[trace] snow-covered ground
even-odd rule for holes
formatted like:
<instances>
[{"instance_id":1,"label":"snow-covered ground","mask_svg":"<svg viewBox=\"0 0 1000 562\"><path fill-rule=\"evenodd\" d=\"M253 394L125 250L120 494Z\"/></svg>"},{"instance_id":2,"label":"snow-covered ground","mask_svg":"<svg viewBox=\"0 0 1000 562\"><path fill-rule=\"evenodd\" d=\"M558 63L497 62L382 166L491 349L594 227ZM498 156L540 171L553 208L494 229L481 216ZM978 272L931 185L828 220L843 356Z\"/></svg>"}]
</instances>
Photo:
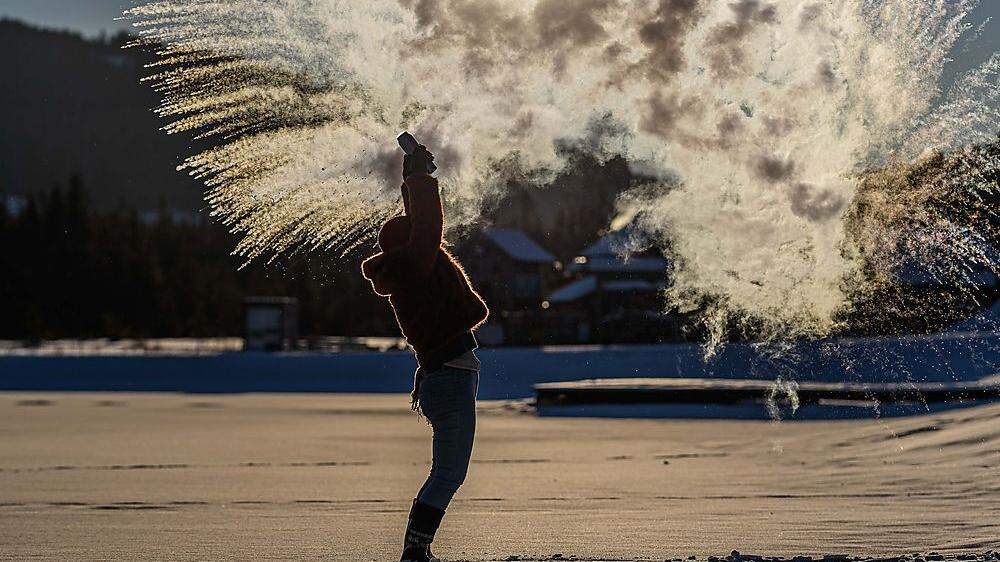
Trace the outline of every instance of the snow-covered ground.
<instances>
[{"instance_id":1,"label":"snow-covered ground","mask_svg":"<svg viewBox=\"0 0 1000 562\"><path fill-rule=\"evenodd\" d=\"M743 553L742 561L757 556L905 557L908 562L965 556L986 561L1000 546L1000 406L991 406L903 419L796 423L539 418L511 411L502 404L483 403L472 470L439 534L437 553L446 560L672 560ZM0 394L0 560L68 560L395 560L410 499L429 468L429 429L409 411L405 395L305 395L198 396L166 394L43 394Z\"/></svg>"}]
</instances>

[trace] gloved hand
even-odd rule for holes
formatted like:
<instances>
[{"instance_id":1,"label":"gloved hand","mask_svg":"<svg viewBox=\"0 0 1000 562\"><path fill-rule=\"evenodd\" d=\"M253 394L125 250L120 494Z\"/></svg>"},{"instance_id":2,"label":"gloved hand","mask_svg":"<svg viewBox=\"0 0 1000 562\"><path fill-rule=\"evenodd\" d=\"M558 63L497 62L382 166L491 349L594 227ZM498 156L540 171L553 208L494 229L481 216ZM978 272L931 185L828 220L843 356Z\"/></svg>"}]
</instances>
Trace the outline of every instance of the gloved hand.
<instances>
[{"instance_id":1,"label":"gloved hand","mask_svg":"<svg viewBox=\"0 0 1000 562\"><path fill-rule=\"evenodd\" d=\"M434 157L427 149L425 145L419 145L412 155L408 155L404 156L403 169L403 177L404 181L412 175L419 174L428 174L432 173Z\"/></svg>"}]
</instances>

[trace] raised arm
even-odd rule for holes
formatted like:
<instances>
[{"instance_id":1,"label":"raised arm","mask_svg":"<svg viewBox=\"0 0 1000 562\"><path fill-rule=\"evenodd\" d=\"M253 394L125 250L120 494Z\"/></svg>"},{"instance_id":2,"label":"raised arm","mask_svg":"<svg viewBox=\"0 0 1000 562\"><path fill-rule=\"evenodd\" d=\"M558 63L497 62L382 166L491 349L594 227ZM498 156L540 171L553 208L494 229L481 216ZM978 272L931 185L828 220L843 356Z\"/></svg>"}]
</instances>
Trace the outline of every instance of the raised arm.
<instances>
[{"instance_id":1,"label":"raised arm","mask_svg":"<svg viewBox=\"0 0 1000 562\"><path fill-rule=\"evenodd\" d=\"M408 189L405 182L401 186L401 190L404 207L404 214L410 216L410 209L409 196Z\"/></svg>"},{"instance_id":2,"label":"raised arm","mask_svg":"<svg viewBox=\"0 0 1000 562\"><path fill-rule=\"evenodd\" d=\"M414 269L413 274L419 277L426 277L431 273L438 257L443 238L443 210L437 180L428 174L415 174L406 179L403 192L408 202L406 208L411 224L411 232L408 250L411 265Z\"/></svg>"}]
</instances>

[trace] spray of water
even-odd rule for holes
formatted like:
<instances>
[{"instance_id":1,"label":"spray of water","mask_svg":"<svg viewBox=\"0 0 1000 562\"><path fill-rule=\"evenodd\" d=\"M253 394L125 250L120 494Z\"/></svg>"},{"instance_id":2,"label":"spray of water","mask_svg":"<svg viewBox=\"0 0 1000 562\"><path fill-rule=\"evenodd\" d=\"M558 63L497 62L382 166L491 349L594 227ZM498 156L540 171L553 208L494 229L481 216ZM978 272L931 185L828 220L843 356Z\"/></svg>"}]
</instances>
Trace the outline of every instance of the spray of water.
<instances>
[{"instance_id":1,"label":"spray of water","mask_svg":"<svg viewBox=\"0 0 1000 562\"><path fill-rule=\"evenodd\" d=\"M623 197L618 223L637 221L657 240L670 240L678 262L669 296L680 307L708 307L707 321L718 339L735 317L774 333L819 335L831 332L855 291L846 287L866 267L887 271L889 259L873 250L879 236L905 239L872 213L848 220L861 186L878 184L870 169L900 170L901 164L990 139L1000 128L996 107L1000 58L966 74L949 92L939 91L940 76L977 0L537 0L164 0L127 11L142 34L141 44L159 45L161 57L149 81L164 95L159 113L170 120L166 130L218 138L219 146L190 158L183 167L206 181L213 212L244 236L236 251L252 260L303 247L351 250L378 222L398 209L396 133L408 128L437 151L442 184L455 226L475 220L484 202L497 198L512 177L543 184L567 165L557 147L568 142L602 161L619 155L655 184ZM930 219L920 238L968 254L978 252L976 235Z\"/></svg>"},{"instance_id":2,"label":"spray of water","mask_svg":"<svg viewBox=\"0 0 1000 562\"><path fill-rule=\"evenodd\" d=\"M765 404L773 421L780 421L782 417L781 405L786 404L790 413L793 417L798 410L800 405L798 393L799 384L793 380L786 380L779 376L772 384L771 389L766 399Z\"/></svg>"}]
</instances>

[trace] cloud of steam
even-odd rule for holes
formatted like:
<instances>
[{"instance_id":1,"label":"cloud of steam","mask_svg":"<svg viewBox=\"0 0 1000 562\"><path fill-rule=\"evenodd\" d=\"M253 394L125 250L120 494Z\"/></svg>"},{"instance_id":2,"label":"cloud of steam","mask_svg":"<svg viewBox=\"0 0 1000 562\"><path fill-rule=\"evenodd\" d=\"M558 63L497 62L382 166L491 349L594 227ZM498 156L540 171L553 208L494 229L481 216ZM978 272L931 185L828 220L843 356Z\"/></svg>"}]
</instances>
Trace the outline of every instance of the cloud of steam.
<instances>
[{"instance_id":1,"label":"cloud of steam","mask_svg":"<svg viewBox=\"0 0 1000 562\"><path fill-rule=\"evenodd\" d=\"M153 84L162 91L169 131L195 131L225 139L220 148L192 157L185 167L208 181L214 211L245 236L238 251L252 259L307 245L348 250L375 224L397 209L395 134L408 128L437 152L442 184L456 224L476 218L481 202L499 193L511 175L544 179L564 166L558 143L573 141L601 160L622 155L637 169L681 187L646 191L656 196L625 197L621 212L639 216L653 238L670 239L680 265L671 297L683 305L710 296L724 308L821 334L845 299L840 283L854 265L845 257L842 215L857 188L853 176L866 168L986 138L997 131L996 99L996 74L980 68L942 101L936 84L952 47L964 31L963 20L976 1L871 0L377 0L165 0L129 11L147 41L166 44Z\"/></svg>"}]
</instances>

